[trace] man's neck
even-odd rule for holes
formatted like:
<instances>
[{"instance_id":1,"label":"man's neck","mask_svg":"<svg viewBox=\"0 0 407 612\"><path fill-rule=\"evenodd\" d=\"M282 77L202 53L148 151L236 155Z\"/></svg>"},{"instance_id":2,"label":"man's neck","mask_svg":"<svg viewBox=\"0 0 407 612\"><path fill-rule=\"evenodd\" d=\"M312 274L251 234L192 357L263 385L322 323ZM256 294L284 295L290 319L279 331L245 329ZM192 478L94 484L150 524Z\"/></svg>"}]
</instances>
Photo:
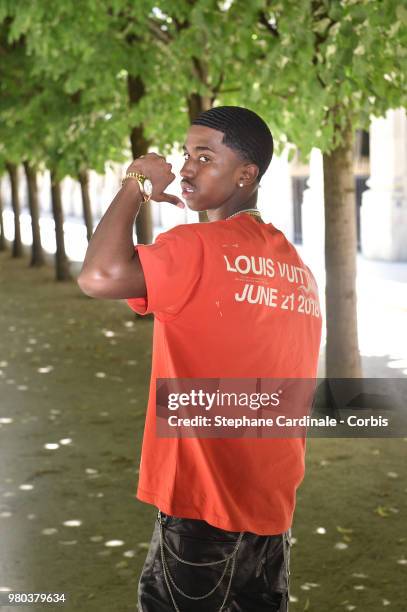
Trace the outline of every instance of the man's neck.
<instances>
[{"instance_id":1,"label":"man's neck","mask_svg":"<svg viewBox=\"0 0 407 612\"><path fill-rule=\"evenodd\" d=\"M257 208L257 188L247 200L238 202L230 202L216 209L207 210L207 215L210 222L215 221L223 220L240 211L248 209L252 209Z\"/></svg>"}]
</instances>

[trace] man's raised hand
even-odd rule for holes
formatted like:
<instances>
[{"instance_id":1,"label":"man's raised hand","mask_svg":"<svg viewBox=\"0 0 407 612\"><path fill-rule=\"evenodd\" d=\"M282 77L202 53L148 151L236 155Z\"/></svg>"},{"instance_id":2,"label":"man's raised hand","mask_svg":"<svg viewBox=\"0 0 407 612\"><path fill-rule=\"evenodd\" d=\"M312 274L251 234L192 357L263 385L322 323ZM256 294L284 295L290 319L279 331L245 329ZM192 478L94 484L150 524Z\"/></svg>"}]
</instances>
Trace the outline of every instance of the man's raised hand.
<instances>
[{"instance_id":1,"label":"man's raised hand","mask_svg":"<svg viewBox=\"0 0 407 612\"><path fill-rule=\"evenodd\" d=\"M136 172L144 175L150 179L153 187L151 199L157 202L168 202L181 208L185 208L184 202L176 196L165 192L165 188L174 180L175 175L172 171L172 165L166 162L165 157L152 152L144 155L134 160L126 170L126 174L130 172Z\"/></svg>"}]
</instances>

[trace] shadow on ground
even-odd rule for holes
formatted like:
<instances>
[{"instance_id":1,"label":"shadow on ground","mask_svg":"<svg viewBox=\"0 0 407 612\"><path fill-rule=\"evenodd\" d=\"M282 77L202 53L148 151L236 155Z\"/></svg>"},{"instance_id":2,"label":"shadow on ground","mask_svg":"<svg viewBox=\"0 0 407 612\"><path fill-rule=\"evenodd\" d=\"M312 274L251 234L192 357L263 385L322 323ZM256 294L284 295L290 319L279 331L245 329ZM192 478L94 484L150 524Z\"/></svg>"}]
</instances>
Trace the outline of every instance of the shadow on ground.
<instances>
[{"instance_id":1,"label":"shadow on ground","mask_svg":"<svg viewBox=\"0 0 407 612\"><path fill-rule=\"evenodd\" d=\"M135 611L137 583L152 531L155 509L134 500L148 386L151 356L152 321L137 319L123 301L95 301L83 295L75 283L55 283L52 269L29 270L27 259L12 260L7 252L0 254L2 305L0 317L0 447L0 538L1 544L0 587L16 590L66 592L67 600L64 611ZM298 492L291 566L291 611L337 612L347 610L377 612L387 606L392 610L404 610L406 598L407 544L405 531L406 487L405 465L407 444L405 439L308 439L306 478ZM384 363L371 364L380 372Z\"/></svg>"}]
</instances>

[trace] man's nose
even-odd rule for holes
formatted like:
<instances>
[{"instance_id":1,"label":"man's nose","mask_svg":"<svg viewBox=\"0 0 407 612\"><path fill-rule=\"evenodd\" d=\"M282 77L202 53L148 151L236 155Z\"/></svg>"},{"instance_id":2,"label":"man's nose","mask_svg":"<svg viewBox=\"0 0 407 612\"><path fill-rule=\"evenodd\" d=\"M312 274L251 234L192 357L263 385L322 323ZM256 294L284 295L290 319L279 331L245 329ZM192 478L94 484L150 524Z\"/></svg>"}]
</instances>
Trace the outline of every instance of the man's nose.
<instances>
[{"instance_id":1,"label":"man's nose","mask_svg":"<svg viewBox=\"0 0 407 612\"><path fill-rule=\"evenodd\" d=\"M192 160L185 160L183 165L180 171L180 175L183 177L187 178L191 178L195 176L196 172L193 162L190 161Z\"/></svg>"}]
</instances>

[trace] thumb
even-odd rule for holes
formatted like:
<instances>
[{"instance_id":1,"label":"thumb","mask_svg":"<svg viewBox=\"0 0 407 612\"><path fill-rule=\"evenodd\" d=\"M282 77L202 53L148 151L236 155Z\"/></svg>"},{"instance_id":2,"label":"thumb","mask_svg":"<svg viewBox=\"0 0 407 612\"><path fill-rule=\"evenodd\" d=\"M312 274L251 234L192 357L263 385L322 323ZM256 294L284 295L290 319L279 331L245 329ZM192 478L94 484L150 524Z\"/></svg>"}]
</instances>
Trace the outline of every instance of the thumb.
<instances>
[{"instance_id":1,"label":"thumb","mask_svg":"<svg viewBox=\"0 0 407 612\"><path fill-rule=\"evenodd\" d=\"M184 203L181 199L174 195L163 192L155 201L164 202L168 202L172 204L181 208L185 208L185 204Z\"/></svg>"}]
</instances>

